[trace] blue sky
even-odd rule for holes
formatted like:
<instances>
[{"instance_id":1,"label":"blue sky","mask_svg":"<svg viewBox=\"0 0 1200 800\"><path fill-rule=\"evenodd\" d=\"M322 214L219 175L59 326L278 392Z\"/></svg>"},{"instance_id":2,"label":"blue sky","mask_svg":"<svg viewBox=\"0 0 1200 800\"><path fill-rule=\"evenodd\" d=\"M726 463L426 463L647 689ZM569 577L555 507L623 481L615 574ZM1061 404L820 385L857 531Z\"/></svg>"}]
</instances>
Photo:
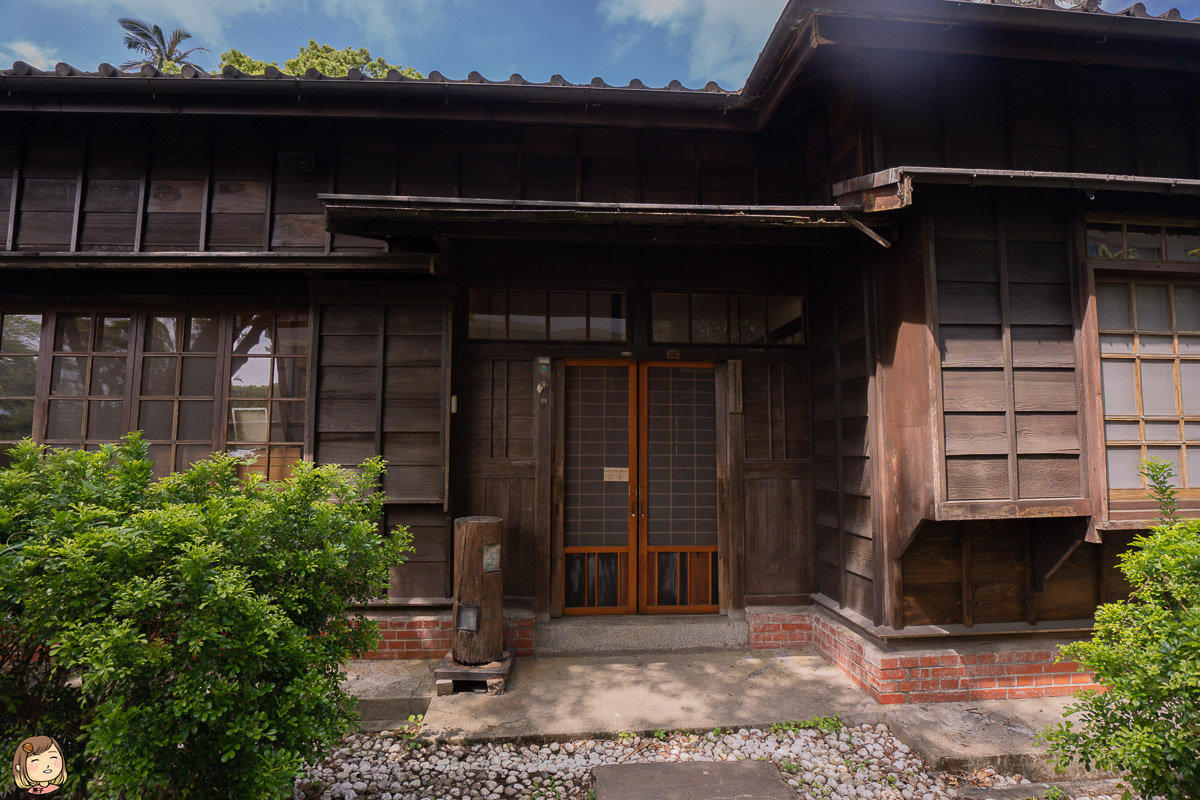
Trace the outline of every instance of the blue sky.
<instances>
[{"instance_id":1,"label":"blue sky","mask_svg":"<svg viewBox=\"0 0 1200 800\"><path fill-rule=\"evenodd\" d=\"M648 85L661 86L676 78L695 88L713 79L728 89L740 88L786 0L34 0L0 0L0 65L19 59L47 69L60 60L90 71L103 61L118 64L128 57L115 19L124 15L145 19L167 29L181 25L195 35L193 42L212 50L195 58L200 67L215 68L220 52L234 47L256 58L282 63L310 38L339 47L364 46L391 62L462 79L472 70L499 81L517 71L530 81L544 81L557 72L572 82L586 82L597 76L620 86L637 77ZM1187 18L1200 17L1200 0L1146 0L1152 14L1177 6ZM1105 0L1104 8L1115 11L1132 4L1132 0Z\"/></svg>"}]
</instances>

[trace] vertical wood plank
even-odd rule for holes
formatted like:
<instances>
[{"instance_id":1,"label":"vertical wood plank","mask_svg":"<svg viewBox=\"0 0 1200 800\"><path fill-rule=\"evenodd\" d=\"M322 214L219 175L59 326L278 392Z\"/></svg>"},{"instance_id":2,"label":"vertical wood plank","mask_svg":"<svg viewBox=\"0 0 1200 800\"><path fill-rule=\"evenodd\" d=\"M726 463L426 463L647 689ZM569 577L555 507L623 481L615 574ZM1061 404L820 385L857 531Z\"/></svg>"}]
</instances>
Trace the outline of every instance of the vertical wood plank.
<instances>
[{"instance_id":1,"label":"vertical wood plank","mask_svg":"<svg viewBox=\"0 0 1200 800\"><path fill-rule=\"evenodd\" d=\"M563 546L564 524L563 520L565 443L565 403L566 397L565 366L560 358L553 365L553 383L558 388L553 397L554 414L553 429L553 466L551 552L550 575L550 614L554 617L561 617L563 613L564 597L564 561ZM636 568L630 562L628 569L632 571Z\"/></svg>"},{"instance_id":2,"label":"vertical wood plank","mask_svg":"<svg viewBox=\"0 0 1200 800\"><path fill-rule=\"evenodd\" d=\"M309 376L307 392L306 427L302 458L307 461L315 461L315 449L316 427L318 395L317 391L318 377L321 373L320 352L320 342L322 307L316 294L312 290L310 281L309 331Z\"/></svg>"},{"instance_id":3,"label":"vertical wood plank","mask_svg":"<svg viewBox=\"0 0 1200 800\"><path fill-rule=\"evenodd\" d=\"M1027 623L1034 626L1037 622L1036 598L1034 588L1034 563L1032 530L1028 520L1023 520L1022 525L1026 540L1026 561L1024 573L1025 579L1025 590Z\"/></svg>"},{"instance_id":4,"label":"vertical wood plank","mask_svg":"<svg viewBox=\"0 0 1200 800\"><path fill-rule=\"evenodd\" d=\"M743 608L745 604L744 580L745 546L745 492L743 476L744 445L745 439L744 414L728 415L727 457L729 480L729 496L730 540L728 569L729 579L729 597L732 608Z\"/></svg>"},{"instance_id":5,"label":"vertical wood plank","mask_svg":"<svg viewBox=\"0 0 1200 800\"><path fill-rule=\"evenodd\" d=\"M728 494L730 490L730 484L728 476L728 454L725 447L720 446L716 447L718 484L717 506L718 510L717 528L718 534L717 564L718 586L718 613L727 614L730 608L730 579L729 575L730 529ZM727 383L728 379L726 363L719 363L715 365L716 419L716 442L721 443L727 442L728 410Z\"/></svg>"},{"instance_id":6,"label":"vertical wood plank","mask_svg":"<svg viewBox=\"0 0 1200 800\"><path fill-rule=\"evenodd\" d=\"M442 296L439 304L442 319L441 364L442 382L441 386L440 433L442 438L439 459L442 478L442 507L445 512L450 512L450 485L451 433L450 408L453 396L452 370L453 358L453 336L454 332L451 295ZM380 376L380 392L383 393L384 375L381 367Z\"/></svg>"},{"instance_id":7,"label":"vertical wood plank","mask_svg":"<svg viewBox=\"0 0 1200 800\"><path fill-rule=\"evenodd\" d=\"M932 214L926 211L922 228L923 236L921 245L924 256L925 268L926 324L931 336L931 347L928 355L929 371L929 396L934 400L930 404L930 429L934 431L933 448L934 502L939 505L947 499L945 453L945 434L944 417L941 411L944 406L940 349L937 345L940 340L940 325L937 298L937 269L935 252L936 226Z\"/></svg>"},{"instance_id":8,"label":"vertical wood plank","mask_svg":"<svg viewBox=\"0 0 1200 800\"><path fill-rule=\"evenodd\" d=\"M374 437L374 455L382 456L383 423L385 386L386 352L386 328L387 306L382 305L377 306L364 306L364 313L367 308L373 308L378 315L377 324L377 337L375 404Z\"/></svg>"},{"instance_id":9,"label":"vertical wood plank","mask_svg":"<svg viewBox=\"0 0 1200 800\"><path fill-rule=\"evenodd\" d=\"M265 206L265 215L263 229L263 241L262 248L263 252L269 252L271 248L271 241L273 233L274 210L275 204L275 186L277 174L278 150L278 131L273 126L271 133L269 164ZM314 368L313 375L317 374Z\"/></svg>"},{"instance_id":10,"label":"vertical wood plank","mask_svg":"<svg viewBox=\"0 0 1200 800\"><path fill-rule=\"evenodd\" d=\"M82 223L82 208L86 179L89 132L89 126L85 122L81 126L81 137L79 166L76 183L69 251L77 252L79 239Z\"/></svg>"},{"instance_id":11,"label":"vertical wood plank","mask_svg":"<svg viewBox=\"0 0 1200 800\"><path fill-rule=\"evenodd\" d=\"M846 607L847 589L845 511L844 469L845 447L843 437L842 379L841 358L842 353L841 336L842 325L841 312L842 304L839 295L846 288L839 283L835 283L832 305L833 349L831 353L833 368L834 417L836 464L836 486L839 588L838 604L840 608ZM828 135L826 141L828 146Z\"/></svg>"},{"instance_id":12,"label":"vertical wood plank","mask_svg":"<svg viewBox=\"0 0 1200 800\"><path fill-rule=\"evenodd\" d=\"M534 412L535 492L536 504L534 516L536 562L534 609L536 613L549 613L551 585L551 544L552 502L551 489L553 462L553 443L552 439L553 401L558 390L553 381L550 359L546 357L545 364L539 359L535 365L531 390L533 397Z\"/></svg>"},{"instance_id":13,"label":"vertical wood plank","mask_svg":"<svg viewBox=\"0 0 1200 800\"><path fill-rule=\"evenodd\" d=\"M331 161L327 192L332 194L336 192L336 184L338 161L337 157L338 153L338 139L335 131L331 138L332 144L330 154ZM324 235L324 253L327 255L331 253L332 247L332 233L326 228ZM382 312L386 315L386 311Z\"/></svg>"},{"instance_id":14,"label":"vertical wood plank","mask_svg":"<svg viewBox=\"0 0 1200 800\"><path fill-rule=\"evenodd\" d=\"M133 252L142 252L144 243L144 236L153 154L154 132L152 129L148 134L145 146L143 151L145 155L142 172L140 178L137 213L135 225Z\"/></svg>"},{"instance_id":15,"label":"vertical wood plank","mask_svg":"<svg viewBox=\"0 0 1200 800\"><path fill-rule=\"evenodd\" d=\"M997 204L996 211L997 250L999 270L999 285L1001 309L1002 350L1005 387L1005 414L1008 445L1008 464L1009 498L1015 500L1020 496L1018 483L1017 444L1011 325L1011 315L1008 276L1008 264L1006 234L1006 225L1003 207Z\"/></svg>"},{"instance_id":16,"label":"vertical wood plank","mask_svg":"<svg viewBox=\"0 0 1200 800\"><path fill-rule=\"evenodd\" d=\"M199 233L198 238L198 250L202 252L208 250L208 245L213 187L213 171L215 140L214 133L210 124L207 133L204 173L202 191L202 201Z\"/></svg>"},{"instance_id":17,"label":"vertical wood plank","mask_svg":"<svg viewBox=\"0 0 1200 800\"><path fill-rule=\"evenodd\" d=\"M973 586L971 580L971 538L963 523L959 522L956 527L961 541L962 552L961 561L962 599L962 608L963 624L968 628L973 627Z\"/></svg>"},{"instance_id":18,"label":"vertical wood plank","mask_svg":"<svg viewBox=\"0 0 1200 800\"><path fill-rule=\"evenodd\" d=\"M10 251L14 250L16 241L18 212L20 206L23 165L26 154L28 134L23 131L15 154L9 200L9 212L7 222L6 241L5 250Z\"/></svg>"}]
</instances>

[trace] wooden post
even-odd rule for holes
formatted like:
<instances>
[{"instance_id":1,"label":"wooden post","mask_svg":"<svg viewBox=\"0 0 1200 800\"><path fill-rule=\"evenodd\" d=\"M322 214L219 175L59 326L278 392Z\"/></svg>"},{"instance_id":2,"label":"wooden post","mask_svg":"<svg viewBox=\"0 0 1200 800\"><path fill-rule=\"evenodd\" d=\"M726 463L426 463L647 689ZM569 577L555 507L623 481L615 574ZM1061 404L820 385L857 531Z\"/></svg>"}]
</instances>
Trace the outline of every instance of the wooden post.
<instances>
[{"instance_id":1,"label":"wooden post","mask_svg":"<svg viewBox=\"0 0 1200 800\"><path fill-rule=\"evenodd\" d=\"M454 576L455 584L453 614L454 633L452 647L453 660L460 665L476 666L500 661L503 655L502 608L502 573L500 569L500 552L504 520L498 517L474 516L455 519L454 539Z\"/></svg>"}]
</instances>

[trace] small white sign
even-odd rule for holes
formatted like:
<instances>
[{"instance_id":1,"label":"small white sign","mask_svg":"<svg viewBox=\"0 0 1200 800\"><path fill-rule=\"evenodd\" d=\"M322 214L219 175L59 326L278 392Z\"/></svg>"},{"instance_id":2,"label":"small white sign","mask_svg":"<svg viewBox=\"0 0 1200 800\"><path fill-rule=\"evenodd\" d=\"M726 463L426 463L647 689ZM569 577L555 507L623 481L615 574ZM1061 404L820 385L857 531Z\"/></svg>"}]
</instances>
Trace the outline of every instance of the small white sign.
<instances>
[{"instance_id":1,"label":"small white sign","mask_svg":"<svg viewBox=\"0 0 1200 800\"><path fill-rule=\"evenodd\" d=\"M604 467L604 482L628 482L629 478L629 470L627 467L623 468L619 467Z\"/></svg>"}]
</instances>

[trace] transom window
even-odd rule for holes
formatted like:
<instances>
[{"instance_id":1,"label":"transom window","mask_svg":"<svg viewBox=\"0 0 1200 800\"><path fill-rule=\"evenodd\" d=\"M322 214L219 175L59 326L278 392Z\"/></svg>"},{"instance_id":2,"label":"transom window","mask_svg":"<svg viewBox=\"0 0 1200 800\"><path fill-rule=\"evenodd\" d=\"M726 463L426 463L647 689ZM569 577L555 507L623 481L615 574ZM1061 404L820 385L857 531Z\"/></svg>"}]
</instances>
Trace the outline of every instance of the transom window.
<instances>
[{"instance_id":1,"label":"transom window","mask_svg":"<svg viewBox=\"0 0 1200 800\"><path fill-rule=\"evenodd\" d=\"M214 451L225 450L253 459L246 471L284 478L290 465L302 457L307 407L309 338L307 314L300 312L245 313L218 309L119 309L38 313L0 313L0 452L27 435L53 446L93 449L117 441L127 430L143 430L158 476L184 468Z\"/></svg>"},{"instance_id":2,"label":"transom window","mask_svg":"<svg viewBox=\"0 0 1200 800\"><path fill-rule=\"evenodd\" d=\"M656 344L725 344L795 346L803 344L803 297L785 295L695 293L654 293L651 298L651 339Z\"/></svg>"},{"instance_id":3,"label":"transom window","mask_svg":"<svg viewBox=\"0 0 1200 800\"><path fill-rule=\"evenodd\" d=\"M1092 259L1113 260L1134 260L1194 262L1198 258L1191 253L1200 247L1200 223L1181 220L1164 224L1127 221L1098 216L1089 218L1087 226L1087 256Z\"/></svg>"},{"instance_id":4,"label":"transom window","mask_svg":"<svg viewBox=\"0 0 1200 800\"><path fill-rule=\"evenodd\" d=\"M1096 289L1100 342L1108 484L1113 499L1145 499L1145 481L1138 473L1140 461L1154 456L1172 463L1183 494L1200 497L1200 284L1156 281L1107 281L1097 282Z\"/></svg>"},{"instance_id":5,"label":"transom window","mask_svg":"<svg viewBox=\"0 0 1200 800\"><path fill-rule=\"evenodd\" d=\"M627 337L626 295L622 292L604 291L573 291L498 289L477 289L469 292L468 338L476 340L512 340L580 342L624 342Z\"/></svg>"}]
</instances>

